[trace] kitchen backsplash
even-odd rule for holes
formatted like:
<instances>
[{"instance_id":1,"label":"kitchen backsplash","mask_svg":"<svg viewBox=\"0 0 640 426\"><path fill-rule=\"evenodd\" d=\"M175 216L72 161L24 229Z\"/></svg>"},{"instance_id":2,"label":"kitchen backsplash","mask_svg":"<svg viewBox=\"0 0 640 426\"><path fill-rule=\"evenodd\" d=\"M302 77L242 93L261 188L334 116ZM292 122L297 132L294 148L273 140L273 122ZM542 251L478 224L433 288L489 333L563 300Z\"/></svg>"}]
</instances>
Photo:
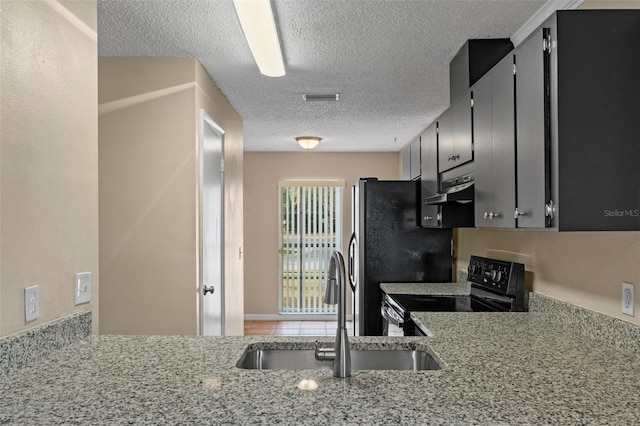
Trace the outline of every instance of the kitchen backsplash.
<instances>
[{"instance_id":1,"label":"kitchen backsplash","mask_svg":"<svg viewBox=\"0 0 640 426\"><path fill-rule=\"evenodd\" d=\"M563 302L532 292L529 295L529 312L546 314L552 322L562 325L584 336L604 343L628 355L640 358L640 327L632 323L574 305Z\"/></svg>"},{"instance_id":2,"label":"kitchen backsplash","mask_svg":"<svg viewBox=\"0 0 640 426\"><path fill-rule=\"evenodd\" d=\"M88 338L91 334L92 326L92 311L82 311L36 327L23 332L5 337L0 339L0 376L7 375L13 371L30 364L58 349L62 348L79 340Z\"/></svg>"}]
</instances>

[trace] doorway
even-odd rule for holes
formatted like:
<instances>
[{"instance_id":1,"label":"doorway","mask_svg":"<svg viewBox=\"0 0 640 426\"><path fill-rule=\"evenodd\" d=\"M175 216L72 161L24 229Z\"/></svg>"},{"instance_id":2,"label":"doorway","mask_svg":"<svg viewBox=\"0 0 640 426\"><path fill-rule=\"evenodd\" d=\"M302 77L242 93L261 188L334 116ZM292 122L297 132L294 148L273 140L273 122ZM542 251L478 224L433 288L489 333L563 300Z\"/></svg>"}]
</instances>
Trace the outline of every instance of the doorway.
<instances>
[{"instance_id":1,"label":"doorway","mask_svg":"<svg viewBox=\"0 0 640 426\"><path fill-rule=\"evenodd\" d=\"M324 304L325 277L333 251L342 249L342 207L343 181L280 181L280 226L279 245L280 263L279 314L336 314L336 306Z\"/></svg>"},{"instance_id":2,"label":"doorway","mask_svg":"<svg viewBox=\"0 0 640 426\"><path fill-rule=\"evenodd\" d=\"M224 336L224 175L224 132L205 111L201 110L200 146L201 150L201 161L200 168L201 174L200 197L200 277L199 289L201 304L201 315L200 334L204 336Z\"/></svg>"}]
</instances>

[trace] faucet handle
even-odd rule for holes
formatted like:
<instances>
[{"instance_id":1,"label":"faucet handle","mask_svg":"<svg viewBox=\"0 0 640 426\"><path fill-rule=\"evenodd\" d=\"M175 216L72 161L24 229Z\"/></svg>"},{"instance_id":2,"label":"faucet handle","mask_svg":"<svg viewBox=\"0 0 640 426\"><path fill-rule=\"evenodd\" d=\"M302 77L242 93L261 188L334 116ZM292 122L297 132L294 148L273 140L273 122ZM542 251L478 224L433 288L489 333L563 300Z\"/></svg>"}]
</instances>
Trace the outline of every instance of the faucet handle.
<instances>
[{"instance_id":1,"label":"faucet handle","mask_svg":"<svg viewBox=\"0 0 640 426\"><path fill-rule=\"evenodd\" d=\"M319 342L316 342L316 346L314 354L315 355L315 359L321 361L334 361L336 357L336 353L334 348L324 348L319 346Z\"/></svg>"}]
</instances>

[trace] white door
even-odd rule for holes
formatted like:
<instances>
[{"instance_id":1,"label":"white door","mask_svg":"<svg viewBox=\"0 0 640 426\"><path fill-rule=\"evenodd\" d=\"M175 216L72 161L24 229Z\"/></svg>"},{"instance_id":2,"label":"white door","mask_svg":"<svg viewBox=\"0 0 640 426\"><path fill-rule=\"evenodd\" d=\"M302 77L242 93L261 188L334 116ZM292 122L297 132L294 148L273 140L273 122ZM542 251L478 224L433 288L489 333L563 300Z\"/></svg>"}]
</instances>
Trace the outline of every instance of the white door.
<instances>
[{"instance_id":1,"label":"white door","mask_svg":"<svg viewBox=\"0 0 640 426\"><path fill-rule=\"evenodd\" d=\"M200 249L200 283L201 317L201 335L210 336L222 336L224 332L224 189L224 169L223 162L224 132L211 118L205 111L201 110L201 174Z\"/></svg>"}]
</instances>

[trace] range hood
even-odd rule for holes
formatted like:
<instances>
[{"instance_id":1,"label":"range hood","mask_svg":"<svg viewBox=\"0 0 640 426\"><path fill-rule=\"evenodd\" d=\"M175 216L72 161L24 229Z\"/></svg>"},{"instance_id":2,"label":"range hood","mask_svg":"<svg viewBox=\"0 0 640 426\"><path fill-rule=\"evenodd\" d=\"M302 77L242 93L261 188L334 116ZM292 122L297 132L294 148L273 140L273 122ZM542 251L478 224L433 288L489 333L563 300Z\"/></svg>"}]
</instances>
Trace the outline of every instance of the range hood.
<instances>
[{"instance_id":1,"label":"range hood","mask_svg":"<svg viewBox=\"0 0 640 426\"><path fill-rule=\"evenodd\" d=\"M474 202L474 182L473 175L469 174L443 182L441 192L432 196L425 198L425 204L430 205L437 205L453 203L464 204Z\"/></svg>"}]
</instances>

